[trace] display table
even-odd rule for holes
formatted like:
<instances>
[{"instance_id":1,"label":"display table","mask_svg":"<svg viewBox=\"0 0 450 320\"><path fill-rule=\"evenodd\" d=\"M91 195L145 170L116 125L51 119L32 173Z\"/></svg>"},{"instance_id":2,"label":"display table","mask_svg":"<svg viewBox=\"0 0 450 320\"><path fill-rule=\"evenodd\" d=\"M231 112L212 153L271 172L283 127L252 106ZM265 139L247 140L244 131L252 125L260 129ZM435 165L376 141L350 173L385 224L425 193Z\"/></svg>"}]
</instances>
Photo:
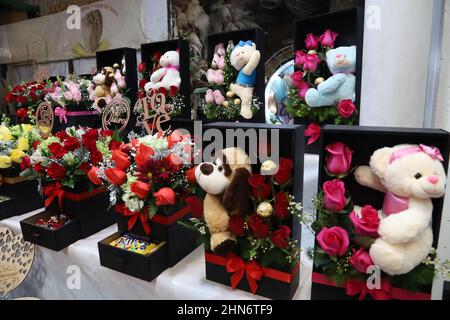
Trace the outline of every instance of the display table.
<instances>
[{"instance_id":1,"label":"display table","mask_svg":"<svg viewBox=\"0 0 450 320\"><path fill-rule=\"evenodd\" d=\"M166 299L170 300L185 299L264 299L254 295L205 280L205 266L203 245L198 248L174 267L168 269L152 282L146 282L112 270L104 267L100 266L97 243L117 231L117 226L112 226L88 238L78 241L58 253L45 248L36 246L35 260L28 276L21 286L8 298L33 297L41 299L116 299L120 300L133 299ZM302 240L302 250L300 286L293 299L310 299L312 262L305 257L305 249L314 245L314 237L307 229L303 227ZM305 211L311 212L313 198L317 189L318 156L305 155L304 190L304 202ZM10 228L15 233L21 233L20 221L38 212L38 211L1 221L0 224Z\"/></svg>"}]
</instances>

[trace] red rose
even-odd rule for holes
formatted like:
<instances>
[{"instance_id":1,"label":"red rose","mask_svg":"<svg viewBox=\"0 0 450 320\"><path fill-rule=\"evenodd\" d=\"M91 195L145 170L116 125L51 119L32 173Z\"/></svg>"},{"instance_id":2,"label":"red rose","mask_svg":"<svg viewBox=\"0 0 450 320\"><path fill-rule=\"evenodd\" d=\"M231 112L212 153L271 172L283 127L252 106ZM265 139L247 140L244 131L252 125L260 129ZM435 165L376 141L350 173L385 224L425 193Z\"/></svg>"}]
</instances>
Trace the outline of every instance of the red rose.
<instances>
[{"instance_id":1,"label":"red rose","mask_svg":"<svg viewBox=\"0 0 450 320\"><path fill-rule=\"evenodd\" d=\"M48 147L54 158L59 159L63 157L67 152L67 151L64 147L64 146L59 143L56 142L51 144Z\"/></svg>"},{"instance_id":2,"label":"red rose","mask_svg":"<svg viewBox=\"0 0 450 320\"><path fill-rule=\"evenodd\" d=\"M301 84L302 82L303 84L303 78L304 74L300 71L297 71L293 73L292 72L291 77L292 83L294 87L299 88Z\"/></svg>"},{"instance_id":3,"label":"red rose","mask_svg":"<svg viewBox=\"0 0 450 320\"><path fill-rule=\"evenodd\" d=\"M54 135L62 141L67 140L65 139L69 138L68 133L67 135L66 131L61 131L57 133Z\"/></svg>"},{"instance_id":4,"label":"red rose","mask_svg":"<svg viewBox=\"0 0 450 320\"><path fill-rule=\"evenodd\" d=\"M96 150L92 151L91 150L90 156L91 154L91 158L92 164L96 165L103 160L103 155L100 151Z\"/></svg>"},{"instance_id":5,"label":"red rose","mask_svg":"<svg viewBox=\"0 0 450 320\"><path fill-rule=\"evenodd\" d=\"M8 92L4 99L5 99L5 102L8 103L13 103L15 100L15 96L10 92Z\"/></svg>"},{"instance_id":6,"label":"red rose","mask_svg":"<svg viewBox=\"0 0 450 320\"><path fill-rule=\"evenodd\" d=\"M79 148L80 146L80 144L77 138L73 137L68 137L64 142L64 148L68 151L73 151Z\"/></svg>"},{"instance_id":7,"label":"red rose","mask_svg":"<svg viewBox=\"0 0 450 320\"><path fill-rule=\"evenodd\" d=\"M274 175L274 179L276 183L280 185L284 185L288 183L291 180L293 167L293 161L290 159L280 158L280 163L278 167L278 172Z\"/></svg>"},{"instance_id":8,"label":"red rose","mask_svg":"<svg viewBox=\"0 0 450 320\"><path fill-rule=\"evenodd\" d=\"M16 112L17 117L19 118L23 121L28 115L28 110L24 108L19 108Z\"/></svg>"},{"instance_id":9,"label":"red rose","mask_svg":"<svg viewBox=\"0 0 450 320\"><path fill-rule=\"evenodd\" d=\"M338 212L343 211L347 204L347 200L345 194L345 184L340 180L336 179L334 180L325 182L323 186L323 204L325 209L332 212Z\"/></svg>"},{"instance_id":10,"label":"red rose","mask_svg":"<svg viewBox=\"0 0 450 320\"><path fill-rule=\"evenodd\" d=\"M24 156L26 157L23 157L20 165L21 171L23 171L31 167L31 160L29 156Z\"/></svg>"},{"instance_id":11,"label":"red rose","mask_svg":"<svg viewBox=\"0 0 450 320\"><path fill-rule=\"evenodd\" d=\"M272 187L270 183L268 183L266 177L261 175L253 175L249 177L248 182L251 187L251 194L254 199L259 200L263 200L267 199L270 195L272 191Z\"/></svg>"},{"instance_id":12,"label":"red rose","mask_svg":"<svg viewBox=\"0 0 450 320\"><path fill-rule=\"evenodd\" d=\"M378 229L381 221L377 210L369 205L365 205L361 210L360 214L357 214L354 210L350 215L350 219L352 222L355 229L355 233L360 236L365 237L377 238L379 237L378 233Z\"/></svg>"},{"instance_id":13,"label":"red rose","mask_svg":"<svg viewBox=\"0 0 450 320\"><path fill-rule=\"evenodd\" d=\"M275 215L278 219L283 220L289 215L289 199L287 194L283 192L278 192L280 193L275 194L275 202L274 207Z\"/></svg>"},{"instance_id":14,"label":"red rose","mask_svg":"<svg viewBox=\"0 0 450 320\"><path fill-rule=\"evenodd\" d=\"M368 268L372 266L373 262L368 252L366 252L364 248L361 248L357 251L353 250L353 253L349 261L353 268L357 271L361 273L366 274Z\"/></svg>"},{"instance_id":15,"label":"red rose","mask_svg":"<svg viewBox=\"0 0 450 320\"><path fill-rule=\"evenodd\" d=\"M317 50L319 45L318 38L317 36L312 33L308 33L305 40L305 46L307 50Z\"/></svg>"},{"instance_id":16,"label":"red rose","mask_svg":"<svg viewBox=\"0 0 450 320\"><path fill-rule=\"evenodd\" d=\"M325 31L325 33L320 36L319 39L320 42L323 47L334 48L335 41L338 35L337 33L329 29Z\"/></svg>"},{"instance_id":17,"label":"red rose","mask_svg":"<svg viewBox=\"0 0 450 320\"><path fill-rule=\"evenodd\" d=\"M170 89L169 95L172 97L176 96L178 94L179 90L179 88L175 86L171 86Z\"/></svg>"},{"instance_id":18,"label":"red rose","mask_svg":"<svg viewBox=\"0 0 450 320\"><path fill-rule=\"evenodd\" d=\"M309 146L318 140L319 140L321 133L321 126L316 123L311 123L307 128L307 129L305 132L305 136L308 137L309 137L308 144Z\"/></svg>"},{"instance_id":19,"label":"red rose","mask_svg":"<svg viewBox=\"0 0 450 320\"><path fill-rule=\"evenodd\" d=\"M96 167L92 167L88 173L88 176L91 182L96 185L102 185L102 181L98 176L99 169Z\"/></svg>"},{"instance_id":20,"label":"red rose","mask_svg":"<svg viewBox=\"0 0 450 320\"><path fill-rule=\"evenodd\" d=\"M348 119L355 113L356 107L352 100L350 99L346 100L344 100L340 101L337 108L339 113L343 118Z\"/></svg>"},{"instance_id":21,"label":"red rose","mask_svg":"<svg viewBox=\"0 0 450 320\"><path fill-rule=\"evenodd\" d=\"M90 170L92 165L89 163L83 162L79 167L79 169L85 173L88 173Z\"/></svg>"},{"instance_id":22,"label":"red rose","mask_svg":"<svg viewBox=\"0 0 450 320\"><path fill-rule=\"evenodd\" d=\"M192 196L185 199L185 202L190 206L192 214L193 217L199 219L203 217L203 202L199 197L195 196Z\"/></svg>"},{"instance_id":23,"label":"red rose","mask_svg":"<svg viewBox=\"0 0 450 320\"><path fill-rule=\"evenodd\" d=\"M100 133L101 136L104 137L112 137L114 134L115 133L111 130L101 130Z\"/></svg>"},{"instance_id":24,"label":"red rose","mask_svg":"<svg viewBox=\"0 0 450 320\"><path fill-rule=\"evenodd\" d=\"M269 234L269 228L270 230L268 223L262 218L256 214L250 216L248 222L249 227L254 236L258 238L264 238L268 236Z\"/></svg>"},{"instance_id":25,"label":"red rose","mask_svg":"<svg viewBox=\"0 0 450 320\"><path fill-rule=\"evenodd\" d=\"M324 252L333 257L337 256L341 257L346 253L349 246L349 237L347 231L340 227L333 227L329 229L326 227L324 227L317 236L316 238L320 246Z\"/></svg>"},{"instance_id":26,"label":"red rose","mask_svg":"<svg viewBox=\"0 0 450 320\"><path fill-rule=\"evenodd\" d=\"M36 164L33 166L33 170L37 172L37 173L41 173L41 174L46 172L46 168L44 167L40 164Z\"/></svg>"},{"instance_id":27,"label":"red rose","mask_svg":"<svg viewBox=\"0 0 450 320\"><path fill-rule=\"evenodd\" d=\"M122 170L125 171L130 167L131 163L127 155L119 149L117 149L112 152L112 159L115 163L117 168Z\"/></svg>"},{"instance_id":28,"label":"red rose","mask_svg":"<svg viewBox=\"0 0 450 320\"><path fill-rule=\"evenodd\" d=\"M288 244L289 237L291 233L291 229L290 228L286 226L282 226L279 230L273 232L272 235L271 242L272 240L273 245L279 248L284 249L288 247L289 243Z\"/></svg>"},{"instance_id":29,"label":"red rose","mask_svg":"<svg viewBox=\"0 0 450 320\"><path fill-rule=\"evenodd\" d=\"M318 66L321 61L320 57L316 54L307 54L304 58L304 62L303 67L305 71L311 72L313 73L317 71Z\"/></svg>"},{"instance_id":30,"label":"red rose","mask_svg":"<svg viewBox=\"0 0 450 320\"><path fill-rule=\"evenodd\" d=\"M301 67L303 67L304 61L305 63L306 53L300 50L297 50L295 54L295 65Z\"/></svg>"},{"instance_id":31,"label":"red rose","mask_svg":"<svg viewBox=\"0 0 450 320\"><path fill-rule=\"evenodd\" d=\"M346 175L349 171L351 167L352 157L353 152L345 143L337 142L332 144L325 147L327 154L325 159L327 172L330 174L339 176L342 175Z\"/></svg>"},{"instance_id":32,"label":"red rose","mask_svg":"<svg viewBox=\"0 0 450 320\"><path fill-rule=\"evenodd\" d=\"M148 80L144 78L140 80L139 83L139 89L145 89L145 86L148 82Z\"/></svg>"},{"instance_id":33,"label":"red rose","mask_svg":"<svg viewBox=\"0 0 450 320\"><path fill-rule=\"evenodd\" d=\"M157 200L156 205L158 206L171 205L175 204L175 192L170 188L162 188L157 192L153 193L154 196Z\"/></svg>"},{"instance_id":34,"label":"red rose","mask_svg":"<svg viewBox=\"0 0 450 320\"><path fill-rule=\"evenodd\" d=\"M126 174L125 172L119 169L115 168L109 168L105 170L105 174L109 182L113 184L114 185L119 186L126 182L126 178L127 180Z\"/></svg>"},{"instance_id":35,"label":"red rose","mask_svg":"<svg viewBox=\"0 0 450 320\"><path fill-rule=\"evenodd\" d=\"M194 184L198 183L197 182L195 175L196 165L194 168L187 170L186 175L186 177L189 183Z\"/></svg>"},{"instance_id":36,"label":"red rose","mask_svg":"<svg viewBox=\"0 0 450 320\"><path fill-rule=\"evenodd\" d=\"M245 232L245 222L242 216L236 215L232 216L231 216L229 220L229 231L233 234L237 236L243 236Z\"/></svg>"},{"instance_id":37,"label":"red rose","mask_svg":"<svg viewBox=\"0 0 450 320\"><path fill-rule=\"evenodd\" d=\"M31 91L33 92L30 92L30 97L32 101L34 101L38 100L38 97L35 92Z\"/></svg>"},{"instance_id":38,"label":"red rose","mask_svg":"<svg viewBox=\"0 0 450 320\"><path fill-rule=\"evenodd\" d=\"M155 63L159 63L159 61L161 57L161 53L160 52L156 52L154 53L153 54L152 59Z\"/></svg>"},{"instance_id":39,"label":"red rose","mask_svg":"<svg viewBox=\"0 0 450 320\"><path fill-rule=\"evenodd\" d=\"M36 150L40 144L42 142L38 141L33 142L33 146L32 144L34 150Z\"/></svg>"},{"instance_id":40,"label":"red rose","mask_svg":"<svg viewBox=\"0 0 450 320\"><path fill-rule=\"evenodd\" d=\"M149 195L151 188L149 183L145 183L140 181L139 181L132 183L130 186L130 190L135 194L141 199L145 199Z\"/></svg>"},{"instance_id":41,"label":"red rose","mask_svg":"<svg viewBox=\"0 0 450 320\"><path fill-rule=\"evenodd\" d=\"M23 105L27 103L28 101L27 97L26 96L18 95L16 98L16 102L19 104Z\"/></svg>"},{"instance_id":42,"label":"red rose","mask_svg":"<svg viewBox=\"0 0 450 320\"><path fill-rule=\"evenodd\" d=\"M48 167L47 172L48 176L53 179L59 181L64 179L66 175L66 169L62 166L56 163L50 163L52 164Z\"/></svg>"},{"instance_id":43,"label":"red rose","mask_svg":"<svg viewBox=\"0 0 450 320\"><path fill-rule=\"evenodd\" d=\"M96 149L96 142L98 138L98 130L96 129L89 129L82 137L82 144L90 151L92 151Z\"/></svg>"},{"instance_id":44,"label":"red rose","mask_svg":"<svg viewBox=\"0 0 450 320\"><path fill-rule=\"evenodd\" d=\"M140 73L144 73L146 71L147 67L146 63L140 63L138 66L138 70Z\"/></svg>"},{"instance_id":45,"label":"red rose","mask_svg":"<svg viewBox=\"0 0 450 320\"><path fill-rule=\"evenodd\" d=\"M110 150L114 150L119 149L122 145L123 143L121 141L111 140L108 146L108 147Z\"/></svg>"}]
</instances>

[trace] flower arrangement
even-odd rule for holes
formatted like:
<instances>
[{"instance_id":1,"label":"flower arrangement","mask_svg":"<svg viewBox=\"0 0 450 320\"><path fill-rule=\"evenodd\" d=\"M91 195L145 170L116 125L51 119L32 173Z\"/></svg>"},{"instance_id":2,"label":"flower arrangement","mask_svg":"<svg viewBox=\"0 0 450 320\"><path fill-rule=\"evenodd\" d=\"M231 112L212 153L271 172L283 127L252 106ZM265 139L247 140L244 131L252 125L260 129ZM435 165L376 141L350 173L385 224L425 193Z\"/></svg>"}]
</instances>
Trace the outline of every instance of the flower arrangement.
<instances>
[{"instance_id":1,"label":"flower arrangement","mask_svg":"<svg viewBox=\"0 0 450 320\"><path fill-rule=\"evenodd\" d=\"M192 159L195 147L189 135L181 135L177 130L166 137L160 133L142 137L131 136L131 142L123 145L112 152L111 157L105 157L103 161L97 163L90 169L89 178L96 185L107 185L110 195L110 201L112 205L124 205L125 215L136 214L141 215L141 219L145 232L149 233L148 221L152 219L158 211L170 213L175 205L182 202L191 204L196 209L194 214L201 209L201 201L195 196L199 193L193 173Z\"/></svg>"},{"instance_id":2,"label":"flower arrangement","mask_svg":"<svg viewBox=\"0 0 450 320\"><path fill-rule=\"evenodd\" d=\"M274 265L280 267L293 267L299 262L299 247L297 241L292 238L292 224L293 218L300 219L302 208L300 203L296 203L292 194L293 161L282 157L278 166L273 161L268 161L262 164L261 171L267 174L275 172L278 173L269 175L254 174L249 177L248 181L250 188L250 197L253 203L253 213L247 216L230 216L229 231L237 238L237 243L232 255L236 255L246 262L254 262L263 267ZM207 223L202 219L194 218L186 226L199 232L205 245L205 251L210 252L210 234Z\"/></svg>"},{"instance_id":3,"label":"flower arrangement","mask_svg":"<svg viewBox=\"0 0 450 320\"><path fill-rule=\"evenodd\" d=\"M340 124L351 125L356 124L358 111L354 103L354 99L336 99L337 102L325 106L309 105L307 101L307 95L311 89L317 89L322 83L322 86L336 74L340 72L338 67L332 74L327 59L328 55L334 48L338 34L331 30L327 30L320 36L311 33L306 36L305 43L305 49L296 51L294 64L295 63L296 70L291 76L291 84L286 104L288 112L293 116L315 122L331 122L338 125ZM309 136L313 138L308 142L313 144L317 139L315 128L310 128L313 132ZM348 67L351 62L345 61L345 66ZM354 86L350 91L354 91ZM355 82L353 78L351 82Z\"/></svg>"},{"instance_id":4,"label":"flower arrangement","mask_svg":"<svg viewBox=\"0 0 450 320\"><path fill-rule=\"evenodd\" d=\"M342 142L335 142L325 147L325 154L324 169L327 176L326 180L321 187L321 191L314 200L314 205L317 211L316 221L311 225L316 234L317 243L315 250L309 250L308 256L313 259L316 270L330 279L337 286L344 286L348 295L357 296L362 300L368 293L375 299L390 299L393 287L418 292L431 285L436 269L448 276L449 261L442 263L436 259L436 252L432 252L428 258L408 273L393 276L381 271L381 287L371 290L366 289L366 283L373 274L370 268L374 263L369 252L372 245L379 236L379 227L383 217L372 205L365 204L358 211L347 187L350 179L349 174L353 171L352 164L354 153L350 146Z\"/></svg>"},{"instance_id":5,"label":"flower arrangement","mask_svg":"<svg viewBox=\"0 0 450 320\"><path fill-rule=\"evenodd\" d=\"M7 93L4 98L5 102L13 107L18 118L23 122L28 118L32 124L35 120L34 113L40 103L44 101L44 99L48 85L48 83L44 82L23 82L18 85L12 88L10 87Z\"/></svg>"},{"instance_id":6,"label":"flower arrangement","mask_svg":"<svg viewBox=\"0 0 450 320\"><path fill-rule=\"evenodd\" d=\"M139 82L138 89L138 99L142 99L148 96L150 90L146 90L151 82L149 82L151 75L162 68L161 63L160 65L161 53L156 51L152 56L149 64L145 63L140 63L138 66L138 78ZM167 99L167 104L172 106L171 110L169 114L172 117L176 117L182 114L182 110L185 106L185 97L179 92L180 88L176 86L171 86L169 91L163 87L159 88L156 92L161 93L165 95ZM144 112L142 104L137 103L134 108L134 113L138 115L142 114ZM159 105L155 107L159 109Z\"/></svg>"},{"instance_id":7,"label":"flower arrangement","mask_svg":"<svg viewBox=\"0 0 450 320\"><path fill-rule=\"evenodd\" d=\"M7 122L0 125L0 169L3 170L13 169L20 170L23 158L30 155L33 149L33 145L37 144L42 139L36 127L29 124L22 124L13 126L9 126Z\"/></svg>"},{"instance_id":8,"label":"flower arrangement","mask_svg":"<svg viewBox=\"0 0 450 320\"><path fill-rule=\"evenodd\" d=\"M34 174L46 184L54 184L73 189L78 185L88 182L88 173L92 167L111 157L114 150L118 149L122 144L117 133L97 129L68 127L65 131L59 132L40 142L34 144L34 150L30 157L24 157L22 166L25 170L22 175Z\"/></svg>"},{"instance_id":9,"label":"flower arrangement","mask_svg":"<svg viewBox=\"0 0 450 320\"><path fill-rule=\"evenodd\" d=\"M231 63L231 55L235 46L231 40L225 49L223 42L215 46L215 53L210 68L207 72L207 78L209 86L206 88L196 90L198 91L205 92L204 102L200 105L200 110L208 120L225 120L234 121L238 119L241 111L242 100L233 93L230 87L236 79L239 72ZM257 96L253 95L251 107L253 114L257 113L262 104L260 100Z\"/></svg>"}]
</instances>

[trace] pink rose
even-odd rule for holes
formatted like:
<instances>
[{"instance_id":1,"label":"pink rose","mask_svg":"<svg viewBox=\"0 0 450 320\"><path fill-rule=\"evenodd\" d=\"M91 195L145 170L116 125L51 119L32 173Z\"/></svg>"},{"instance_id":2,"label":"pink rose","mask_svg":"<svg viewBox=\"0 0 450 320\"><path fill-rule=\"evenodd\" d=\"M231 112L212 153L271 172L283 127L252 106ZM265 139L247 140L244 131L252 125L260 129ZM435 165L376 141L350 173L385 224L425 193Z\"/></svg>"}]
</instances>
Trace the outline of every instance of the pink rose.
<instances>
[{"instance_id":1,"label":"pink rose","mask_svg":"<svg viewBox=\"0 0 450 320\"><path fill-rule=\"evenodd\" d=\"M320 42L323 47L334 48L335 41L338 35L337 33L329 29L325 31L325 33L320 36L319 39Z\"/></svg>"},{"instance_id":2,"label":"pink rose","mask_svg":"<svg viewBox=\"0 0 450 320\"><path fill-rule=\"evenodd\" d=\"M307 128L307 130L305 130L305 136L308 137L309 137L308 144L309 145L313 144L315 142L320 138L321 132L321 126L316 123L311 123Z\"/></svg>"},{"instance_id":3,"label":"pink rose","mask_svg":"<svg viewBox=\"0 0 450 320\"><path fill-rule=\"evenodd\" d=\"M295 71L291 76L293 86L297 88L300 86L303 81L303 76L305 75L301 72L299 71Z\"/></svg>"},{"instance_id":4,"label":"pink rose","mask_svg":"<svg viewBox=\"0 0 450 320\"><path fill-rule=\"evenodd\" d=\"M326 227L324 227L317 236L316 238L321 248L324 252L330 256L344 256L349 246L349 237L347 231L340 227L333 227L329 229Z\"/></svg>"},{"instance_id":5,"label":"pink rose","mask_svg":"<svg viewBox=\"0 0 450 320\"><path fill-rule=\"evenodd\" d=\"M364 248L361 248L357 251L353 250L353 253L349 261L353 268L357 271L361 273L366 273L368 268L373 265L373 262L368 252L366 252Z\"/></svg>"},{"instance_id":6,"label":"pink rose","mask_svg":"<svg viewBox=\"0 0 450 320\"><path fill-rule=\"evenodd\" d=\"M319 64L321 61L317 54L308 54L305 56L305 60L303 66L304 70L310 72L314 73L317 69Z\"/></svg>"},{"instance_id":7,"label":"pink rose","mask_svg":"<svg viewBox=\"0 0 450 320\"><path fill-rule=\"evenodd\" d=\"M353 102L352 100L348 99L349 100L344 100L340 101L337 108L339 113L343 118L347 119L351 117L354 113L356 109L356 107Z\"/></svg>"},{"instance_id":8,"label":"pink rose","mask_svg":"<svg viewBox=\"0 0 450 320\"><path fill-rule=\"evenodd\" d=\"M376 209L369 205L365 205L361 210L361 213L358 215L354 210L350 215L350 219L352 222L355 229L355 233L360 236L365 237L377 238L379 237L378 233L378 229L381 221L378 213Z\"/></svg>"},{"instance_id":9,"label":"pink rose","mask_svg":"<svg viewBox=\"0 0 450 320\"><path fill-rule=\"evenodd\" d=\"M307 92L310 88L309 84L305 82L301 82L297 88L299 93L299 97L304 100Z\"/></svg>"},{"instance_id":10,"label":"pink rose","mask_svg":"<svg viewBox=\"0 0 450 320\"><path fill-rule=\"evenodd\" d=\"M318 41L318 37L312 33L308 33L305 40L305 45L308 50L317 50L319 45Z\"/></svg>"},{"instance_id":11,"label":"pink rose","mask_svg":"<svg viewBox=\"0 0 450 320\"><path fill-rule=\"evenodd\" d=\"M73 95L72 93L68 91L69 92L65 92L64 95L64 97L66 101L70 101L73 100Z\"/></svg>"},{"instance_id":12,"label":"pink rose","mask_svg":"<svg viewBox=\"0 0 450 320\"><path fill-rule=\"evenodd\" d=\"M342 175L346 175L349 171L351 167L352 157L353 152L345 143L337 142L332 144L325 147L325 149L328 153L325 159L327 172L330 174L339 176Z\"/></svg>"},{"instance_id":13,"label":"pink rose","mask_svg":"<svg viewBox=\"0 0 450 320\"><path fill-rule=\"evenodd\" d=\"M303 66L304 62L305 62L305 58L307 54L304 52L300 50L297 50L295 56L295 65L299 66Z\"/></svg>"},{"instance_id":14,"label":"pink rose","mask_svg":"<svg viewBox=\"0 0 450 320\"><path fill-rule=\"evenodd\" d=\"M345 194L345 186L343 182L338 179L333 180L325 182L323 185L323 204L325 209L332 212L338 212L343 211L347 204L347 200Z\"/></svg>"}]
</instances>

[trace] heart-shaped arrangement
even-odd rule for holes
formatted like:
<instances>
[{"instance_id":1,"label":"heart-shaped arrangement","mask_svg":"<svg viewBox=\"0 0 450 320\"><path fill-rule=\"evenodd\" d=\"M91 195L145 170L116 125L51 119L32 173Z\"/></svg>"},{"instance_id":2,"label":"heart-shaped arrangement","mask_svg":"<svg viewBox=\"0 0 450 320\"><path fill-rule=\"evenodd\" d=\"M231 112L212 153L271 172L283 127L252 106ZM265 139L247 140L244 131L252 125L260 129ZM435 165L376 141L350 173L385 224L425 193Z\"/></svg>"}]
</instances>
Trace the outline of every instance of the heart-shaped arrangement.
<instances>
[{"instance_id":1,"label":"heart-shaped arrangement","mask_svg":"<svg viewBox=\"0 0 450 320\"><path fill-rule=\"evenodd\" d=\"M11 230L5 227L0 227L0 298L4 298L24 281L30 270L34 259L34 245L24 241L22 234L14 235Z\"/></svg>"}]
</instances>

